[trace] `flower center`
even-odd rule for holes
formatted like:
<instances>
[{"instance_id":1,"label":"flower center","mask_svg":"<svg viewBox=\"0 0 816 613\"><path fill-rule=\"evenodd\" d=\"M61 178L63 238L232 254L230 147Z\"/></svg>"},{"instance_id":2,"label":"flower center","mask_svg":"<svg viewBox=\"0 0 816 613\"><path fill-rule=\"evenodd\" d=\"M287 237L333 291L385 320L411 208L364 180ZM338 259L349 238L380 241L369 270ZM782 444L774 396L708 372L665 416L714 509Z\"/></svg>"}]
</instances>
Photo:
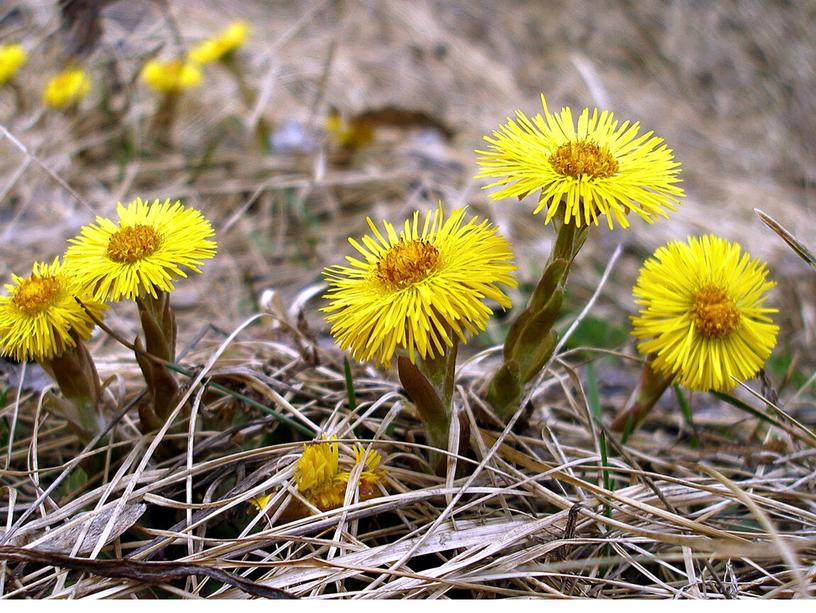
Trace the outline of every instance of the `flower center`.
<instances>
[{"instance_id":1,"label":"flower center","mask_svg":"<svg viewBox=\"0 0 816 613\"><path fill-rule=\"evenodd\" d=\"M722 289L713 285L709 285L698 290L695 296L693 311L697 330L704 336L710 338L719 338L727 335L737 328L740 322L740 314L733 299Z\"/></svg>"},{"instance_id":2,"label":"flower center","mask_svg":"<svg viewBox=\"0 0 816 613\"><path fill-rule=\"evenodd\" d=\"M568 142L561 145L550 155L549 160L555 171L563 176L578 178L585 176L592 178L607 178L615 174L618 170L618 162L608 151L591 142L581 141L577 142Z\"/></svg>"},{"instance_id":3,"label":"flower center","mask_svg":"<svg viewBox=\"0 0 816 613\"><path fill-rule=\"evenodd\" d=\"M437 264L439 260L439 250L434 246L423 240L413 240L398 243L389 249L381 258L377 264L376 274L380 281L394 288L402 288L424 278Z\"/></svg>"},{"instance_id":4,"label":"flower center","mask_svg":"<svg viewBox=\"0 0 816 613\"><path fill-rule=\"evenodd\" d=\"M39 277L33 276L24 280L16 290L12 299L12 303L27 315L32 316L36 315L46 310L52 305L60 287L60 283L56 277L51 276Z\"/></svg>"},{"instance_id":5,"label":"flower center","mask_svg":"<svg viewBox=\"0 0 816 613\"><path fill-rule=\"evenodd\" d=\"M132 263L154 253L160 245L161 237L157 231L149 225L138 224L133 226L123 227L110 236L107 248L107 257L113 261L121 263Z\"/></svg>"}]
</instances>

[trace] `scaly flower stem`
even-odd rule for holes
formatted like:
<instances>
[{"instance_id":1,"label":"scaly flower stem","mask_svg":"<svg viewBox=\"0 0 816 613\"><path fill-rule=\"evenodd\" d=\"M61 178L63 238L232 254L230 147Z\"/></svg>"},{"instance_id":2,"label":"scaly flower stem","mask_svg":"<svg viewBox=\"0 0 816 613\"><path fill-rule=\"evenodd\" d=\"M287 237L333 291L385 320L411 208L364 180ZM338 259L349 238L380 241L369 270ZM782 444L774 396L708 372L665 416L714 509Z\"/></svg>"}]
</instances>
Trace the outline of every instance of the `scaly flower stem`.
<instances>
[{"instance_id":1,"label":"scaly flower stem","mask_svg":"<svg viewBox=\"0 0 816 613\"><path fill-rule=\"evenodd\" d=\"M104 429L105 423L100 411L101 393L101 386L94 362L83 342L76 334L71 332L77 345L52 358L39 360L41 366L58 385L63 397L51 396L47 401L48 408L68 421L69 425L85 445Z\"/></svg>"},{"instance_id":2,"label":"scaly flower stem","mask_svg":"<svg viewBox=\"0 0 816 613\"><path fill-rule=\"evenodd\" d=\"M148 131L148 140L151 146L162 148L172 146L172 132L177 112L179 93L175 91L171 91L164 94L151 121Z\"/></svg>"},{"instance_id":3,"label":"scaly flower stem","mask_svg":"<svg viewBox=\"0 0 816 613\"><path fill-rule=\"evenodd\" d=\"M558 225L555 244L543 271L542 276L531 296L527 306L512 324L505 341L502 364L493 375L488 387L487 399L504 421L508 421L516 411L525 385L533 379L549 361L557 343L557 332L553 329L562 304L567 279L572 262L588 236L588 226L576 227L573 223Z\"/></svg>"},{"instance_id":4,"label":"scaly flower stem","mask_svg":"<svg viewBox=\"0 0 816 613\"><path fill-rule=\"evenodd\" d=\"M626 442L629 436L648 415L672 381L672 377L666 378L652 368L651 358L643 367L639 383L626 405L618 414L611 425L611 429L616 432L622 432L622 442Z\"/></svg>"},{"instance_id":5,"label":"scaly flower stem","mask_svg":"<svg viewBox=\"0 0 816 613\"><path fill-rule=\"evenodd\" d=\"M414 364L405 356L398 356L398 372L401 383L414 403L425 426L429 445L438 449L447 450L452 412L451 406L455 376L455 368L458 345L454 344L444 355L426 359L418 358ZM439 470L445 466L440 457L432 457L432 463Z\"/></svg>"},{"instance_id":6,"label":"scaly flower stem","mask_svg":"<svg viewBox=\"0 0 816 613\"><path fill-rule=\"evenodd\" d=\"M159 291L156 297L145 295L139 296L136 301L144 334L144 344L137 338L134 345L140 350L135 352L137 361L144 375L152 401L152 407L140 406L140 416L149 430L161 426L177 404L179 396L179 386L173 374L162 365L145 357L144 352L168 362L175 362L176 327L174 314L170 306L169 293Z\"/></svg>"},{"instance_id":7,"label":"scaly flower stem","mask_svg":"<svg viewBox=\"0 0 816 613\"><path fill-rule=\"evenodd\" d=\"M21 115L27 111L27 100L23 89L15 79L11 79L7 84L14 94L15 102L16 112Z\"/></svg>"}]
</instances>

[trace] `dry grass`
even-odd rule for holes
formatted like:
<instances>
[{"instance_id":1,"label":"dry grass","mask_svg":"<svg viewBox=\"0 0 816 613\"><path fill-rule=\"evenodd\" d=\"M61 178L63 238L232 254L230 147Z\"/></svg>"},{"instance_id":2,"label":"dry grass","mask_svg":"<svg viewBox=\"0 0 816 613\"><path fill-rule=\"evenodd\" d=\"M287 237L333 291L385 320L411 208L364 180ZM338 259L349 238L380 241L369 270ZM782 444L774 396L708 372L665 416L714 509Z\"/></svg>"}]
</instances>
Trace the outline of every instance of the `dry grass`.
<instances>
[{"instance_id":1,"label":"dry grass","mask_svg":"<svg viewBox=\"0 0 816 613\"><path fill-rule=\"evenodd\" d=\"M20 385L19 369L3 366L0 423L13 432L0 452L0 539L4 544L85 558L196 563L306 598L540 597L790 598L814 595L816 560L815 352L816 282L810 270L752 212L759 206L808 244L816 232L812 198L816 129L810 109L816 90L816 47L808 36L814 5L743 2L736 7L676 2L537 3L445 2L227 2L172 1L170 23L153 2L117 2L104 10L104 40L86 63L108 88L115 121L98 111L101 87L78 114L65 117L41 111L36 97L45 75L62 60L55 3L39 0L0 14L0 35L25 42L31 54L28 110L15 114L12 98L0 90L0 277L61 253L81 225L135 196L180 198L201 208L217 228L220 252L201 277L183 282L175 295L185 365L196 370L187 390L193 413L157 435L141 436L132 407L143 385L131 353L102 333L91 343L111 406L111 436L105 447L84 450L62 422L42 410L43 382L30 364ZM580 326L536 385L512 428L498 425L480 399L505 323L499 322L461 358L451 450L469 440L469 454L450 454L446 479L428 471L421 427L392 374L355 366L356 409L350 409L341 356L327 337L319 314L320 270L345 252L345 236L361 231L366 214L395 220L440 198L449 206L466 203L497 221L518 252L522 285L534 283L552 241L548 230L529 219L529 206L488 205L473 177L478 140L516 107L535 112L540 89L554 105L603 104L663 135L683 163L687 203L671 222L624 232L595 232L574 270L562 330L598 295L587 318L608 323L599 330ZM661 242L706 230L737 240L771 264L783 330L769 387L737 394L767 418L762 420L703 394L691 398L695 423L687 423L669 393L647 423L624 445L604 428L636 382L639 363L625 333L631 285L642 257ZM155 102L134 77L146 56L173 48L172 22L187 40L196 40L222 26L225 15L251 19L257 33L242 56L260 102L247 109L229 75L213 66L204 88L182 99L173 150L147 153L146 129ZM389 474L381 497L341 508L294 521L280 521L281 505L297 496L291 477L305 437L256 405L279 411L310 431L336 434L343 444L369 443L384 455ZM152 597L247 597L247 590L212 575L113 576L114 566L59 568L7 555L0 565L0 595L5 598ZM349 115L390 105L423 112L455 131L450 141L431 128L386 128L348 160L327 142L320 128L329 104ZM135 312L119 304L106 321L127 339L139 333ZM271 124L278 146L271 154L255 149L251 134L261 116ZM247 500L271 492L276 511L257 513ZM256 400L251 406L206 386L215 381ZM619 241L624 253L601 284L602 273ZM295 136L288 151L280 143L286 134Z\"/></svg>"}]
</instances>

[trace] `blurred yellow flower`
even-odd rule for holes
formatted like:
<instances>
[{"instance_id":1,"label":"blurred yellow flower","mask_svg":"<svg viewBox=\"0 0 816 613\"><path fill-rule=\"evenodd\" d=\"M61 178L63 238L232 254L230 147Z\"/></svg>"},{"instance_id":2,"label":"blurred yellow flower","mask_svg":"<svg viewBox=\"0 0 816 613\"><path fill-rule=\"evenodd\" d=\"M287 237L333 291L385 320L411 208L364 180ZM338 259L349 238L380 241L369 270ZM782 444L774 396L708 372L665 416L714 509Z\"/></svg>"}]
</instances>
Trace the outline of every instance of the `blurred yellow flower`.
<instances>
[{"instance_id":1,"label":"blurred yellow flower","mask_svg":"<svg viewBox=\"0 0 816 613\"><path fill-rule=\"evenodd\" d=\"M443 355L447 347L453 346L453 334L466 343L466 334L474 335L483 330L493 311L482 300L489 297L506 310L512 303L497 284L515 288L513 255L509 244L487 220L479 221L475 216L465 223L465 209L457 209L445 220L441 205L434 212L429 211L421 223L418 211L405 223L400 233L387 221L383 221L384 235L369 218L368 225L375 238L364 236L360 242L349 237L350 244L363 256L363 260L347 256L348 266L330 266L323 272L330 286L324 297L331 302L323 310L332 326L331 332L343 350L350 350L354 358L362 361L375 360L383 366L390 361L398 347L405 349L413 362L417 353L423 359Z\"/></svg>"},{"instance_id":2,"label":"blurred yellow flower","mask_svg":"<svg viewBox=\"0 0 816 613\"><path fill-rule=\"evenodd\" d=\"M99 300L117 301L123 298L133 299L146 294L156 297L157 291L170 292L174 289L173 280L177 277L187 277L185 269L200 273L201 264L215 255L214 229L198 210L184 207L180 201L148 204L138 198L125 207L119 202L117 210L119 219L116 223L109 219L97 217L96 223L84 226L77 237L70 240L65 256L65 270L71 274Z\"/></svg>"},{"instance_id":3,"label":"blurred yellow flower","mask_svg":"<svg viewBox=\"0 0 816 613\"><path fill-rule=\"evenodd\" d=\"M20 44L13 43L11 44L0 45L0 86L2 86L15 76L19 70L27 62L27 53Z\"/></svg>"},{"instance_id":4,"label":"blurred yellow flower","mask_svg":"<svg viewBox=\"0 0 816 613\"><path fill-rule=\"evenodd\" d=\"M356 149L369 144L374 140L375 132L374 126L371 122L363 121L347 121L337 109L333 108L329 110L324 123L324 129L333 144L348 149Z\"/></svg>"},{"instance_id":5,"label":"blurred yellow flower","mask_svg":"<svg viewBox=\"0 0 816 613\"><path fill-rule=\"evenodd\" d=\"M92 84L91 76L83 68L69 67L50 79L43 92L43 100L47 106L57 110L65 109L77 105L90 91Z\"/></svg>"},{"instance_id":6,"label":"blurred yellow flower","mask_svg":"<svg viewBox=\"0 0 816 613\"><path fill-rule=\"evenodd\" d=\"M657 354L652 365L655 370L692 390L707 391L726 391L736 386L732 376L743 381L755 375L769 357L775 345L778 328L768 315L777 309L763 307L767 291L776 284L766 280L767 272L765 264L741 251L740 245L712 235L690 238L687 243L675 241L660 247L643 265L633 292L637 304L641 306L639 315L632 317L634 337L645 340L637 346L642 354Z\"/></svg>"},{"instance_id":7,"label":"blurred yellow flower","mask_svg":"<svg viewBox=\"0 0 816 613\"><path fill-rule=\"evenodd\" d=\"M105 305L95 300L75 284L73 277L65 272L59 258L55 258L50 264L43 262L34 263L31 274L25 278L12 274L12 283L4 285L8 295L0 296L0 354L10 356L17 360L48 360L60 354L66 349L76 347L76 336L87 341L95 324L92 319L73 297L78 297L95 317L101 320L106 309Z\"/></svg>"},{"instance_id":8,"label":"blurred yellow flower","mask_svg":"<svg viewBox=\"0 0 816 613\"><path fill-rule=\"evenodd\" d=\"M244 44L248 36L249 30L249 25L246 21L240 20L230 24L223 32L216 36L205 40L193 47L188 53L188 59L193 62L200 64L206 64L218 61L226 57Z\"/></svg>"},{"instance_id":9,"label":"blurred yellow flower","mask_svg":"<svg viewBox=\"0 0 816 613\"><path fill-rule=\"evenodd\" d=\"M201 83L202 75L200 68L195 63L180 60L162 61L151 59L144 64L141 73L141 80L157 93L177 93L197 86Z\"/></svg>"},{"instance_id":10,"label":"blurred yellow flower","mask_svg":"<svg viewBox=\"0 0 816 613\"><path fill-rule=\"evenodd\" d=\"M534 215L547 208L545 223L549 223L563 205L564 223L597 224L599 215L604 215L610 229L615 219L621 227L629 227L627 215L631 210L651 224L656 216L668 217L666 211L675 211L684 193L679 184L680 164L674 161L672 150L650 131L639 136L640 123L618 122L611 112L585 109L579 115L576 128L571 109L565 108L558 114L550 114L542 94L543 116L539 114L530 119L521 111L484 139L490 145L487 151L479 150L478 163L483 167L476 178L498 178L484 188L502 187L490 196L492 200L510 197L522 198L532 192L541 191Z\"/></svg>"}]
</instances>

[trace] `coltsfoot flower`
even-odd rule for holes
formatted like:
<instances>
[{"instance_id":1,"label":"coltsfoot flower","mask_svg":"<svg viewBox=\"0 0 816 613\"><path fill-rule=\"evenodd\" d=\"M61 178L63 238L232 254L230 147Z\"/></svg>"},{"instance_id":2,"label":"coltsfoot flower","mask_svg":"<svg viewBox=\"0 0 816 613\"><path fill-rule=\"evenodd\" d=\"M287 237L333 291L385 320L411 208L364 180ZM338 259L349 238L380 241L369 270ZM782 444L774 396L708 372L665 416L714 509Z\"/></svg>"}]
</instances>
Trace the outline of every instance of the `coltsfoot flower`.
<instances>
[{"instance_id":1,"label":"coltsfoot flower","mask_svg":"<svg viewBox=\"0 0 816 613\"><path fill-rule=\"evenodd\" d=\"M380 466L382 459L380 453L373 449L366 450L362 445L355 445L353 449L355 457L355 466L360 465L364 465L359 480L359 496L362 501L377 496L378 484L382 482L385 471Z\"/></svg>"},{"instance_id":2,"label":"coltsfoot flower","mask_svg":"<svg viewBox=\"0 0 816 613\"><path fill-rule=\"evenodd\" d=\"M202 80L202 72L198 65L192 62L179 60L163 61L152 59L144 64L140 75L143 82L155 92L164 94L181 92L198 86Z\"/></svg>"},{"instance_id":3,"label":"coltsfoot flower","mask_svg":"<svg viewBox=\"0 0 816 613\"><path fill-rule=\"evenodd\" d=\"M498 178L484 188L502 187L490 196L492 200L510 197L522 198L530 193L541 191L534 215L547 208L545 223L549 223L558 213L562 205L564 222L579 226L599 223L599 216L604 215L610 229L614 227L613 219L623 228L630 226L627 215L630 210L651 224L657 216L667 217L667 211L675 211L684 194L679 184L680 164L674 161L672 150L650 131L638 136L640 124L616 121L611 112L583 109L575 126L571 109L565 108L552 115L542 94L543 117L540 113L530 119L521 111L484 139L490 145L487 151L477 151L482 169L476 178Z\"/></svg>"},{"instance_id":4,"label":"coltsfoot flower","mask_svg":"<svg viewBox=\"0 0 816 613\"><path fill-rule=\"evenodd\" d=\"M305 444L303 453L296 466L295 473L295 480L298 491L313 505L321 511L325 511L341 507L344 501L347 485L351 476L351 471L340 471L339 446L334 436L321 441ZM382 458L376 450L369 450L367 455L362 447L354 446L355 464L362 463L364 454L366 455L365 464L357 484L359 499L364 500L377 496L377 486L382 480L384 472L379 467Z\"/></svg>"},{"instance_id":5,"label":"coltsfoot flower","mask_svg":"<svg viewBox=\"0 0 816 613\"><path fill-rule=\"evenodd\" d=\"M14 77L27 60L27 53L21 45L14 43L9 44L0 45L0 86L2 86Z\"/></svg>"},{"instance_id":6,"label":"coltsfoot flower","mask_svg":"<svg viewBox=\"0 0 816 613\"><path fill-rule=\"evenodd\" d=\"M346 257L350 266L330 266L323 272L330 286L324 297L331 302L323 310L332 326L331 332L343 350L350 350L355 359L363 361L375 360L383 366L390 361L398 347L404 349L413 363L416 353L423 359L442 355L454 344L453 335L466 342L466 334L474 335L483 330L493 311L483 300L488 297L505 309L511 306L511 300L498 286L515 287L517 283L512 273L516 270L510 245L487 220L479 221L475 216L465 223L465 209L454 210L446 220L440 206L421 220L418 211L405 223L400 233L387 221L383 222L384 235L370 218L368 224L373 236L363 236L360 242L350 237L349 242L364 258Z\"/></svg>"},{"instance_id":7,"label":"coltsfoot flower","mask_svg":"<svg viewBox=\"0 0 816 613\"><path fill-rule=\"evenodd\" d=\"M78 286L71 275L66 273L59 259L55 258L50 264L43 262L34 263L31 274L25 278L12 274L12 283L4 285L8 295L0 296L0 354L10 356L19 361L32 360L48 360L76 346L76 337L87 341L95 325L93 320L75 299L79 298L96 319L101 320L107 307Z\"/></svg>"},{"instance_id":8,"label":"coltsfoot flower","mask_svg":"<svg viewBox=\"0 0 816 613\"><path fill-rule=\"evenodd\" d=\"M215 234L211 225L198 210L184 207L180 202L158 201L148 204L138 198L126 206L118 203L118 222L98 216L95 223L84 226L78 236L69 241L70 245L65 254L65 270L72 275L99 300L135 299L142 295L157 296L157 291L170 292L174 290L173 279L187 276L185 269L199 273L203 262L216 254L216 242L210 239Z\"/></svg>"},{"instance_id":9,"label":"coltsfoot flower","mask_svg":"<svg viewBox=\"0 0 816 613\"><path fill-rule=\"evenodd\" d=\"M736 386L733 376L740 381L753 377L769 357L775 345L778 328L768 316L777 309L764 307L766 294L776 283L766 280L766 265L742 252L740 245L712 235L689 238L687 243L674 241L662 246L644 263L633 291L636 303L641 306L639 315L632 317L634 337L645 340L637 346L642 354L656 354L652 367L658 372L692 390L707 391L727 391Z\"/></svg>"},{"instance_id":10,"label":"coltsfoot flower","mask_svg":"<svg viewBox=\"0 0 816 613\"><path fill-rule=\"evenodd\" d=\"M191 48L188 54L188 60L200 64L208 64L221 60L242 46L248 37L249 25L246 21L240 20L232 23L219 35L205 40Z\"/></svg>"},{"instance_id":11,"label":"coltsfoot flower","mask_svg":"<svg viewBox=\"0 0 816 613\"><path fill-rule=\"evenodd\" d=\"M62 110L76 105L90 92L92 85L91 77L85 70L75 67L68 67L50 79L43 92L43 100L46 105L57 110Z\"/></svg>"}]
</instances>

